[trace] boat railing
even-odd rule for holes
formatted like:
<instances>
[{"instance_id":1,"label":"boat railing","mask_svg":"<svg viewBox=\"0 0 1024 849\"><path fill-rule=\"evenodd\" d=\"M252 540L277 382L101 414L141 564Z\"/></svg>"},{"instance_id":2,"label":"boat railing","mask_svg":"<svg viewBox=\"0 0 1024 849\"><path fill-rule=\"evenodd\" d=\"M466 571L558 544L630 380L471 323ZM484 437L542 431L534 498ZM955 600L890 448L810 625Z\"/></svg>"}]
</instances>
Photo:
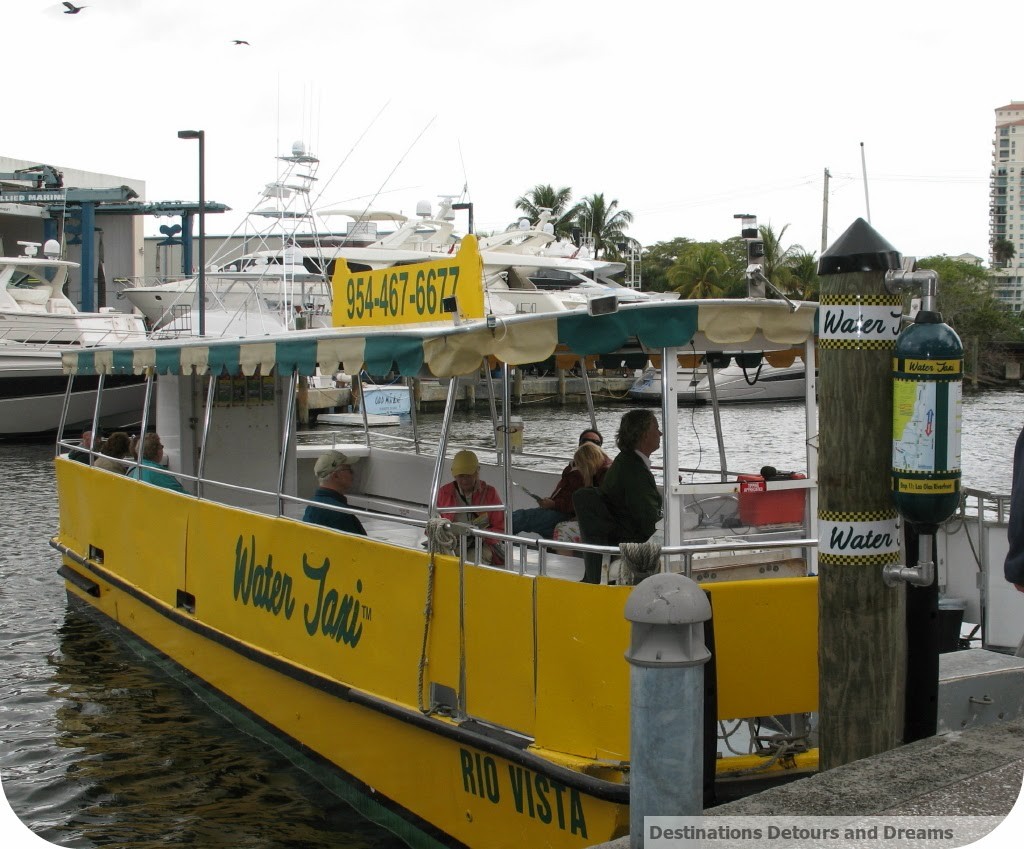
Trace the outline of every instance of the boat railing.
<instances>
[{"instance_id":1,"label":"boat railing","mask_svg":"<svg viewBox=\"0 0 1024 849\"><path fill-rule=\"evenodd\" d=\"M962 491L959 507L953 519L971 518L1002 525L1009 524L1010 495L993 493L983 490L965 487Z\"/></svg>"},{"instance_id":2,"label":"boat railing","mask_svg":"<svg viewBox=\"0 0 1024 849\"><path fill-rule=\"evenodd\" d=\"M565 577L567 565L583 567L580 559L587 552L601 553L611 562L622 556L619 547L503 533L461 522L451 522L449 526L460 540L457 554L462 562L487 568L512 570L523 576L550 576L552 565L559 565L556 577ZM165 473L177 479L199 498L209 500L212 489L244 495L247 506L296 521L300 521L300 511L311 505L326 510L355 516L368 525L407 529L413 533L403 536L392 531L382 532L380 540L412 548L421 546L427 538L427 519L414 515L350 506L342 507L272 490L187 474L165 469ZM807 536L780 539L755 536L691 540L683 544L661 547L661 571L675 571L690 576L701 559L725 555L766 555L770 557L792 551L817 547L817 540ZM506 546L506 566L494 566L480 561L484 545L468 546L471 537ZM502 504L445 507L445 513L457 514L504 509ZM79 447L76 441L60 440L60 446L68 451ZM125 458L130 471L140 464ZM765 576L771 576L771 570L764 570ZM95 458L100 452L88 451Z\"/></svg>"},{"instance_id":3,"label":"boat railing","mask_svg":"<svg viewBox=\"0 0 1024 849\"><path fill-rule=\"evenodd\" d=\"M141 275L120 277L116 279L123 282L122 291L117 293L119 298L123 298L123 289L150 287L190 279L190 276L182 274L159 274L144 276Z\"/></svg>"},{"instance_id":4,"label":"boat railing","mask_svg":"<svg viewBox=\"0 0 1024 849\"><path fill-rule=\"evenodd\" d=\"M90 326L66 321L50 323L36 320L38 316L31 313L32 321L23 323L19 321L0 328L0 341L16 343L24 348L43 351L55 345L99 346L116 344L130 340L140 340L143 335L142 331L129 326L121 327ZM124 314L127 320L134 319L130 314Z\"/></svg>"}]
</instances>

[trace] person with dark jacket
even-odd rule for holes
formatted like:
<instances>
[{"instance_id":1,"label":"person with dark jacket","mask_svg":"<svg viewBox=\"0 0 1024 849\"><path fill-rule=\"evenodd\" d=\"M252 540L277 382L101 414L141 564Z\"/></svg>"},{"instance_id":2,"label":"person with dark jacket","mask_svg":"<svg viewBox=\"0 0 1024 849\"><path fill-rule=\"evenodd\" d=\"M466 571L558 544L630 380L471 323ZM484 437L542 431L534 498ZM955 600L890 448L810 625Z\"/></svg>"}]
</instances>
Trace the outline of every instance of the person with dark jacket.
<instances>
[{"instance_id":1,"label":"person with dark jacket","mask_svg":"<svg viewBox=\"0 0 1024 849\"><path fill-rule=\"evenodd\" d=\"M583 538L587 543L617 545L624 542L645 542L653 535L657 522L662 518L662 497L650 468L650 455L659 448L662 434L656 417L650 409L638 408L623 414L616 438L619 453L608 469L597 491L581 488L574 497ZM585 572L583 582L600 583L602 555L587 552L584 556ZM581 516L581 503L590 516ZM593 521L598 512L600 521Z\"/></svg>"},{"instance_id":2,"label":"person with dark jacket","mask_svg":"<svg viewBox=\"0 0 1024 849\"><path fill-rule=\"evenodd\" d=\"M98 449L102 441L99 437L95 438L91 430L82 431L81 439L79 447L71 450L68 456L70 460L87 464L91 464L92 458L89 451Z\"/></svg>"},{"instance_id":3,"label":"person with dark jacket","mask_svg":"<svg viewBox=\"0 0 1024 849\"><path fill-rule=\"evenodd\" d=\"M1024 429L1022 429L1015 446L1012 475L1010 509L1007 532L1009 543L1009 548L1004 564L1004 575L1007 581L1013 584L1019 592L1024 592ZM1024 657L1024 634L1016 651L1017 657Z\"/></svg>"},{"instance_id":4,"label":"person with dark jacket","mask_svg":"<svg viewBox=\"0 0 1024 849\"><path fill-rule=\"evenodd\" d=\"M600 488L615 522L612 532L613 545L623 542L645 542L654 532L655 526L662 516L662 497L651 472L650 455L659 448L662 434L656 417L650 409L638 408L627 412L622 418L616 440L619 453L605 475Z\"/></svg>"},{"instance_id":5,"label":"person with dark jacket","mask_svg":"<svg viewBox=\"0 0 1024 849\"><path fill-rule=\"evenodd\" d=\"M312 500L320 504L341 507L348 507L346 493L351 489L354 479L353 468L356 458L350 458L341 451L331 450L320 456L316 462L314 470L319 485ZM303 521L317 524L352 534L366 535L366 531L358 517L350 513L345 513L310 504L304 510Z\"/></svg>"},{"instance_id":6,"label":"person with dark jacket","mask_svg":"<svg viewBox=\"0 0 1024 849\"><path fill-rule=\"evenodd\" d=\"M1017 440L1014 454L1011 491L1010 511L1008 525L1009 550L1004 563L1004 573L1006 580L1015 585L1018 591L1024 592L1024 430L1023 428Z\"/></svg>"}]
</instances>

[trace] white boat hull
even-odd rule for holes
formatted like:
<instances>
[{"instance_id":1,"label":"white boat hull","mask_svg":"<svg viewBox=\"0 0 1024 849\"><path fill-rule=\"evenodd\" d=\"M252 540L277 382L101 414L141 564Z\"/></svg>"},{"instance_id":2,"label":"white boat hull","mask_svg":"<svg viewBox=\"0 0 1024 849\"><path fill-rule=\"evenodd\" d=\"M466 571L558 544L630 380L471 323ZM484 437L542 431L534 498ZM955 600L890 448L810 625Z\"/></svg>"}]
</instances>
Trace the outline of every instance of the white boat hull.
<instances>
[{"instance_id":1,"label":"white boat hull","mask_svg":"<svg viewBox=\"0 0 1024 849\"><path fill-rule=\"evenodd\" d=\"M745 369L735 364L714 372L714 378L717 398L720 403L765 402L788 400L804 400L806 393L806 372L803 362L779 369L764 363L759 367ZM711 402L711 388L706 377L685 398L680 394L680 401L699 404Z\"/></svg>"},{"instance_id":2,"label":"white boat hull","mask_svg":"<svg viewBox=\"0 0 1024 849\"><path fill-rule=\"evenodd\" d=\"M660 369L647 368L628 390L628 394L631 399L645 403L660 404L662 395L661 374ZM706 376L704 369L680 368L677 373L677 382L680 404L691 399L693 388Z\"/></svg>"},{"instance_id":3,"label":"white boat hull","mask_svg":"<svg viewBox=\"0 0 1024 849\"><path fill-rule=\"evenodd\" d=\"M57 430L65 398L65 388L55 386L56 391L10 397L0 395L0 439L51 437ZM145 400L145 384L136 380L130 384L104 390L100 424L110 426L119 426L139 421ZM67 422L69 436L79 429L88 429L92 424L96 398L95 380L89 388L73 392L70 399ZM6 391L5 382L0 378L0 394ZM76 378L76 383L86 383L86 378ZM66 387L66 376L60 379Z\"/></svg>"},{"instance_id":4,"label":"white boat hull","mask_svg":"<svg viewBox=\"0 0 1024 849\"><path fill-rule=\"evenodd\" d=\"M65 398L68 377L62 372L60 350L43 350L10 344L0 347L0 438L32 438L49 436L57 432ZM103 424L118 424L140 420L145 398L145 388L142 377L126 376L108 376L106 382L100 419ZM69 432L90 426L93 420L98 377L78 376L69 403L67 419Z\"/></svg>"}]
</instances>

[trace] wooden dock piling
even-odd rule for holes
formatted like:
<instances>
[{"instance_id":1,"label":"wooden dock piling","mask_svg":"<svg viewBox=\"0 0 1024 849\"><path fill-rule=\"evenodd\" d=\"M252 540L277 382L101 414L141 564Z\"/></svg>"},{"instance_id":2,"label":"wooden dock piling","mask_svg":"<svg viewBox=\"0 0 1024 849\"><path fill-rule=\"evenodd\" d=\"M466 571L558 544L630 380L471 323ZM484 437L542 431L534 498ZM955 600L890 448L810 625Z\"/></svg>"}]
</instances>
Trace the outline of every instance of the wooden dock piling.
<instances>
[{"instance_id":1,"label":"wooden dock piling","mask_svg":"<svg viewBox=\"0 0 1024 849\"><path fill-rule=\"evenodd\" d=\"M901 298L884 289L885 270L900 267L899 254L860 218L822 256L818 267L822 280L819 320L819 649L820 767L825 770L894 748L902 742L905 668L904 587L889 587L883 581L882 566L902 561L896 511L889 492L892 445L892 398L891 357L900 328Z\"/></svg>"}]
</instances>

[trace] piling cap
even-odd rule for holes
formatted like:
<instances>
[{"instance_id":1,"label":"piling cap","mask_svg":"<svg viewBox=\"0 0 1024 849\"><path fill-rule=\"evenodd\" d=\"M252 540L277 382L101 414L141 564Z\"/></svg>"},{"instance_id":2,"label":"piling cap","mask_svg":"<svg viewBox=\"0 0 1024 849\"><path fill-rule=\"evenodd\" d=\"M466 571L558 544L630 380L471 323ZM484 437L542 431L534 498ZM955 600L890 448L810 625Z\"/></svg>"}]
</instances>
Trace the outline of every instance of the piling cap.
<instances>
[{"instance_id":1,"label":"piling cap","mask_svg":"<svg viewBox=\"0 0 1024 849\"><path fill-rule=\"evenodd\" d=\"M847 273L896 270L901 267L901 254L863 219L859 218L819 257L818 274L823 276Z\"/></svg>"},{"instance_id":2,"label":"piling cap","mask_svg":"<svg viewBox=\"0 0 1024 849\"><path fill-rule=\"evenodd\" d=\"M711 657L704 643L704 621L711 619L711 606L705 594L693 580L677 573L658 573L643 580L630 595L625 608L625 618L631 622L631 646L625 657L630 664L641 667L683 667L703 664Z\"/></svg>"},{"instance_id":3,"label":"piling cap","mask_svg":"<svg viewBox=\"0 0 1024 849\"><path fill-rule=\"evenodd\" d=\"M625 610L625 618L632 622L662 625L693 624L711 619L711 607L706 595L693 580L677 573L658 573L643 580L633 591L628 598Z\"/></svg>"}]
</instances>

